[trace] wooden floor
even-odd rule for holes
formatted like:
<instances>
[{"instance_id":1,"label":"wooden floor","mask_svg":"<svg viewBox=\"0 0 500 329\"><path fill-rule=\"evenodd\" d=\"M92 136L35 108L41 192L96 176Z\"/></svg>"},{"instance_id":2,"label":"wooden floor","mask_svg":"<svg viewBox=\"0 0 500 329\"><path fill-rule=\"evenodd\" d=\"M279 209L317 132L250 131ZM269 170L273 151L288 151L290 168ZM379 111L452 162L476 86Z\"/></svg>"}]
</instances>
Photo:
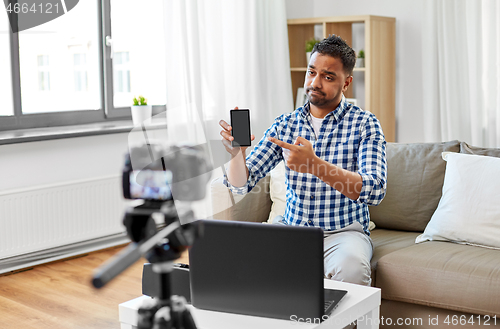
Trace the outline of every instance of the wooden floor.
<instances>
[{"instance_id":1,"label":"wooden floor","mask_svg":"<svg viewBox=\"0 0 500 329\"><path fill-rule=\"evenodd\" d=\"M75 328L90 329L97 329L120 328L118 317L118 304L140 296L142 291L141 284L143 263L147 261L142 258L103 288L98 290L93 288L90 282L95 269L124 247L118 247L88 254L85 256L38 266L29 270L0 277L0 329L30 328L43 329L54 329L58 328L71 329ZM187 263L187 252L176 262Z\"/></svg>"}]
</instances>

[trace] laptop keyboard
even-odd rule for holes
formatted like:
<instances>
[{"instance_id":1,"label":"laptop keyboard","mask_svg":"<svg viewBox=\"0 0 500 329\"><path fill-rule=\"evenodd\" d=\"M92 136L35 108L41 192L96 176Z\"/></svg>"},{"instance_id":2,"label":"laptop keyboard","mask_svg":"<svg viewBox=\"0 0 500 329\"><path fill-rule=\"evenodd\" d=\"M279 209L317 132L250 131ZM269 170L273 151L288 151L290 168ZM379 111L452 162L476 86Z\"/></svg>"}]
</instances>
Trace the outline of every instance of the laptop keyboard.
<instances>
[{"instance_id":1,"label":"laptop keyboard","mask_svg":"<svg viewBox=\"0 0 500 329\"><path fill-rule=\"evenodd\" d=\"M335 302L333 301L325 301L324 306L324 314L327 314L328 308Z\"/></svg>"},{"instance_id":2,"label":"laptop keyboard","mask_svg":"<svg viewBox=\"0 0 500 329\"><path fill-rule=\"evenodd\" d=\"M330 315L333 310L337 307L339 303L343 298L347 292L348 291L341 290L329 289L325 289L324 292L324 314L326 315Z\"/></svg>"}]
</instances>

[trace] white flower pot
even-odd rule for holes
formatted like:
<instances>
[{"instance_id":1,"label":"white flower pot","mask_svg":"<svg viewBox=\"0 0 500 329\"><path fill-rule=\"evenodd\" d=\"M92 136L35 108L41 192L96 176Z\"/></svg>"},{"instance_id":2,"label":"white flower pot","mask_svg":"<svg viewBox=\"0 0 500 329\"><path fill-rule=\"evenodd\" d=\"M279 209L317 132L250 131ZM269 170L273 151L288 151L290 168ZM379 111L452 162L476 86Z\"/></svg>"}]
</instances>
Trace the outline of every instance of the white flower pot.
<instances>
[{"instance_id":1,"label":"white flower pot","mask_svg":"<svg viewBox=\"0 0 500 329\"><path fill-rule=\"evenodd\" d=\"M311 53L312 52L306 52L306 58L307 62L306 67L308 67L310 59Z\"/></svg>"},{"instance_id":2,"label":"white flower pot","mask_svg":"<svg viewBox=\"0 0 500 329\"><path fill-rule=\"evenodd\" d=\"M361 68L365 67L364 62L364 58L357 58L356 61L355 67L357 68Z\"/></svg>"},{"instance_id":3,"label":"white flower pot","mask_svg":"<svg viewBox=\"0 0 500 329\"><path fill-rule=\"evenodd\" d=\"M142 124L147 124L151 122L152 112L152 106L150 105L133 105L132 107L131 105L131 110L133 123L136 127Z\"/></svg>"}]
</instances>

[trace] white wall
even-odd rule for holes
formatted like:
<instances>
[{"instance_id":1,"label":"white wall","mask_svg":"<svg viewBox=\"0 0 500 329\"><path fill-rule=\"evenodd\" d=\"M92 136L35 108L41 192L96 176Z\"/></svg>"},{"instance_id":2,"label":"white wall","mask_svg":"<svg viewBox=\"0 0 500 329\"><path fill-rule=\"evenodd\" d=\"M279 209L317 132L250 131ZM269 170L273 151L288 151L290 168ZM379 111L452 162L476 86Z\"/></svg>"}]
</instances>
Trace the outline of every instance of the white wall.
<instances>
[{"instance_id":1,"label":"white wall","mask_svg":"<svg viewBox=\"0 0 500 329\"><path fill-rule=\"evenodd\" d=\"M124 156L128 150L127 141L128 133L83 137L5 145L0 146L1 159L0 164L0 192L21 188L27 188L50 184L54 184L72 181L96 178L113 175L120 175L122 168Z\"/></svg>"},{"instance_id":2,"label":"white wall","mask_svg":"<svg viewBox=\"0 0 500 329\"><path fill-rule=\"evenodd\" d=\"M424 142L422 101L423 93L423 70L421 58L422 48L421 26L423 19L423 1L407 0L353 0L349 1L333 0L286 0L287 19L300 18L334 16L361 15L369 15L388 16L396 18L396 142Z\"/></svg>"},{"instance_id":3,"label":"white wall","mask_svg":"<svg viewBox=\"0 0 500 329\"><path fill-rule=\"evenodd\" d=\"M129 141L133 145L142 144L143 139L142 132L135 131L131 137L128 133L123 133L83 137L5 145L0 145L0 195L18 190L29 190L34 188L50 186L84 180L91 180L121 175L123 167L125 156L129 149ZM212 215L210 192L210 184L206 184L206 198L191 204L197 218L205 218ZM149 130L150 141L160 139L166 140L164 135L165 130ZM221 168L214 168L211 179L222 176ZM120 195L122 191L121 185L117 185L116 189ZM122 221L117 216L116 221Z\"/></svg>"}]
</instances>

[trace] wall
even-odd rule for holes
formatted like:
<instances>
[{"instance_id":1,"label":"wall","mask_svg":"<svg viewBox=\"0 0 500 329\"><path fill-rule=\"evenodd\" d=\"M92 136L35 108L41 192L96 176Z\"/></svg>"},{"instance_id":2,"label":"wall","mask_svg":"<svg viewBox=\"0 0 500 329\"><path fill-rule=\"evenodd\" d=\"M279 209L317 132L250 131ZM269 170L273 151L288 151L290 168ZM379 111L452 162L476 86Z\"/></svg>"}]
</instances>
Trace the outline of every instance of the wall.
<instances>
[{"instance_id":1,"label":"wall","mask_svg":"<svg viewBox=\"0 0 500 329\"><path fill-rule=\"evenodd\" d=\"M0 146L1 159L0 164L0 196L15 192L19 192L39 188L48 188L62 184L69 184L73 182L79 184L88 180L105 179L120 176L123 168L125 156L129 149L129 140L131 145L142 144L143 138L142 131L134 131L133 134L123 133L34 142L5 145ZM192 203L191 205L196 215L200 218L205 218L212 215L210 194L209 196L210 185L206 184L206 198ZM149 134L150 140L164 139L164 130L150 130ZM11 218L7 218L0 208L0 228L4 225L1 220L16 220ZM212 172L212 178L222 176L221 168L215 168ZM116 187L116 192L121 196L122 188L119 183ZM116 221L121 223L121 215L116 217Z\"/></svg>"},{"instance_id":2,"label":"wall","mask_svg":"<svg viewBox=\"0 0 500 329\"><path fill-rule=\"evenodd\" d=\"M124 156L128 149L127 143L128 133L114 134L74 138L6 145L0 146L1 161L0 162L0 171L1 183L0 192L22 188L28 188L42 185L53 184L77 180L82 180L114 175L119 175L122 169Z\"/></svg>"},{"instance_id":3,"label":"wall","mask_svg":"<svg viewBox=\"0 0 500 329\"><path fill-rule=\"evenodd\" d=\"M423 19L423 2L411 0L353 0L348 2L339 0L286 0L287 19L332 16L365 15L374 15L396 17L396 142L424 142L422 101L423 93L423 70L421 58L422 48L421 27Z\"/></svg>"}]
</instances>

